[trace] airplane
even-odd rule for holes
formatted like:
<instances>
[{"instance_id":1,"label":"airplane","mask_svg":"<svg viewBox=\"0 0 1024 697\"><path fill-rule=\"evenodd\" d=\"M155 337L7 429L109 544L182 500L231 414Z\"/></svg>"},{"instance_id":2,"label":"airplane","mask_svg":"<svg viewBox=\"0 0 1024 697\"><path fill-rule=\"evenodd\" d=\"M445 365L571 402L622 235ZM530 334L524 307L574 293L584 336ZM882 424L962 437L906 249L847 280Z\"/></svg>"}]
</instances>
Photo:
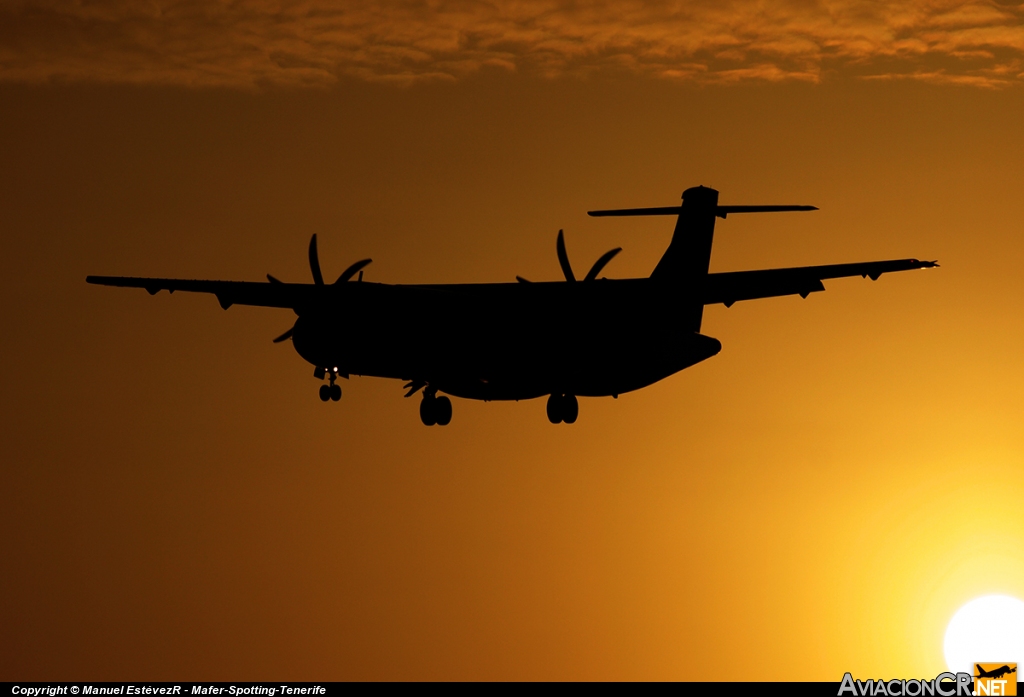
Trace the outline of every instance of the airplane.
<instances>
[{"instance_id":1,"label":"airplane","mask_svg":"<svg viewBox=\"0 0 1024 697\"><path fill-rule=\"evenodd\" d=\"M1010 668L1007 664L989 671L982 669L981 664L976 664L976 669L979 674L972 676L978 678L988 678L997 679L1002 677L1007 674L1016 672L1016 667Z\"/></svg>"},{"instance_id":2,"label":"airplane","mask_svg":"<svg viewBox=\"0 0 1024 697\"><path fill-rule=\"evenodd\" d=\"M824 290L823 280L859 276L876 280L884 273L937 267L937 262L904 259L816 266L708 273L716 219L743 213L818 210L812 206L776 205L719 205L717 190L701 186L686 189L679 206L589 211L590 216L676 216L672 241L648 278L609 279L598 275L621 248L612 249L597 260L583 278L578 280L569 262L561 230L555 248L565 281L531 282L521 277L506 283L416 285L363 282L363 269L372 259L354 262L331 284L324 282L314 233L308 251L313 283L285 283L268 274L266 282L87 276L89 284L146 289L153 296L161 290L212 293L225 310L234 304L291 309L298 316L292 327L275 339L276 344L290 339L298 354L315 367L321 401L339 401L342 392L336 378L357 375L404 380L407 398L422 390L419 412L423 425L448 425L453 417L450 396L483 401L546 398L549 422L573 424L578 419L578 397L615 397L650 385L718 354L722 343L700 332L705 305L791 295L807 296Z\"/></svg>"}]
</instances>

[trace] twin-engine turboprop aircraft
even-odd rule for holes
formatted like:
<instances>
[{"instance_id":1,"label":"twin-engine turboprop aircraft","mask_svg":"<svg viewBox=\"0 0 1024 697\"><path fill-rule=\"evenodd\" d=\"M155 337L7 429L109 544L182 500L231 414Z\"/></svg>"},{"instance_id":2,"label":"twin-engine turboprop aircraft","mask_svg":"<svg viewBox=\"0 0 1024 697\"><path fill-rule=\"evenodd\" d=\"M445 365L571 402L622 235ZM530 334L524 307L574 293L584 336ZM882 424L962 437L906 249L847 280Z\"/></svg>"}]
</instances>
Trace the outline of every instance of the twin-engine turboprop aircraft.
<instances>
[{"instance_id":1,"label":"twin-engine turboprop aircraft","mask_svg":"<svg viewBox=\"0 0 1024 697\"><path fill-rule=\"evenodd\" d=\"M701 186L686 190L678 207L591 211L590 216L677 215L673 240L649 278L599 279L598 275L620 249L608 251L579 282L570 266L561 230L555 248L566 281L533 283L517 276L517 283L438 285L395 285L362 281L362 270L371 260L356 261L332 284L325 284L318 260L316 234L308 247L313 284L284 283L267 274L268 282L219 281L89 276L87 283L142 288L155 295L159 290L214 293L224 310L234 304L292 309L298 317L292 328L273 341L291 340L299 355L315 366L314 376L323 382L318 394L323 402L342 398L337 376L364 375L405 380L406 398L421 390L420 416L425 425L448 425L453 415L449 395L474 400L520 400L547 396L547 416L552 423L574 423L578 415L578 396L614 397L649 385L719 353L721 342L700 333L704 305L745 300L824 291L823 279L854 276L878 278L882 273L936 267L936 262L907 259L819 266L718 273L708 273L716 219L739 213L817 210L811 206L722 206L716 190Z\"/></svg>"}]
</instances>

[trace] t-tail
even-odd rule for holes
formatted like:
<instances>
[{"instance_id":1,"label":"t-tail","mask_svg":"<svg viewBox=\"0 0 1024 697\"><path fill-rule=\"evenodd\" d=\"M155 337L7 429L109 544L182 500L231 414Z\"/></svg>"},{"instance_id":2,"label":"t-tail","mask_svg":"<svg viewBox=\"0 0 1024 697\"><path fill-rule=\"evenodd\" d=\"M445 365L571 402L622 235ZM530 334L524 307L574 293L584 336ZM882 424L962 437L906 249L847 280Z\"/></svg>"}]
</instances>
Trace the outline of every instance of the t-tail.
<instances>
[{"instance_id":1,"label":"t-tail","mask_svg":"<svg viewBox=\"0 0 1024 697\"><path fill-rule=\"evenodd\" d=\"M700 332L704 304L701 291L709 271L716 218L725 218L731 213L799 211L818 210L814 206L784 205L722 206L718 204L719 191L699 185L683 192L681 206L590 211L588 215L596 217L619 216L678 215L671 243L651 275L651 279L663 285L675 296L684 299L682 323L687 331Z\"/></svg>"}]
</instances>

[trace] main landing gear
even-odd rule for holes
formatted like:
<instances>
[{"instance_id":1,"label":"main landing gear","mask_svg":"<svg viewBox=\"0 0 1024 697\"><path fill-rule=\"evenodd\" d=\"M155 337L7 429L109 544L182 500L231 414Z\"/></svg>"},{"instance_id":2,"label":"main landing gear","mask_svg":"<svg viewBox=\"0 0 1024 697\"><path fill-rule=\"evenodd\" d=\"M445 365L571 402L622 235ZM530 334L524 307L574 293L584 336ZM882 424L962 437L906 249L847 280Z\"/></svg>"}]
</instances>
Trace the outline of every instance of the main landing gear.
<instances>
[{"instance_id":1,"label":"main landing gear","mask_svg":"<svg viewBox=\"0 0 1024 697\"><path fill-rule=\"evenodd\" d=\"M555 424L563 422L569 424L575 423L578 416L578 402L576 397L572 395L551 394L547 403L547 415L551 423Z\"/></svg>"},{"instance_id":2,"label":"main landing gear","mask_svg":"<svg viewBox=\"0 0 1024 697\"><path fill-rule=\"evenodd\" d=\"M420 406L420 416L424 425L428 426L437 425L444 426L450 423L452 416L452 405L450 399L446 396L437 397L435 393L430 393L425 391Z\"/></svg>"},{"instance_id":3,"label":"main landing gear","mask_svg":"<svg viewBox=\"0 0 1024 697\"><path fill-rule=\"evenodd\" d=\"M338 374L336 369L330 371L324 371L329 380L329 385L322 385L319 389L319 396L322 402L333 401L338 402L342 396L342 391L340 385L335 384ZM320 379L323 379L324 374L319 374ZM323 369L317 368L318 373Z\"/></svg>"}]
</instances>

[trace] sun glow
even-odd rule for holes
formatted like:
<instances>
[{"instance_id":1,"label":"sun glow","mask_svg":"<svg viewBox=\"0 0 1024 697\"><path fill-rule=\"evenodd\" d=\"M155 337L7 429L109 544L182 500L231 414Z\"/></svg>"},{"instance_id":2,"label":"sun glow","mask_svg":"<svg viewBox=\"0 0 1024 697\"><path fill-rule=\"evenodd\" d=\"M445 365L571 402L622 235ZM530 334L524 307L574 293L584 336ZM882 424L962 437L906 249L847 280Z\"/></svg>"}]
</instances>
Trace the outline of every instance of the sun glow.
<instances>
[{"instance_id":1,"label":"sun glow","mask_svg":"<svg viewBox=\"0 0 1024 697\"><path fill-rule=\"evenodd\" d=\"M991 595L974 599L963 606L956 612L950 621L945 634L944 651L947 666L953 671L973 672L973 662L1016 662L1024 665L1024 602L1016 598L1000 595Z\"/></svg>"}]
</instances>

